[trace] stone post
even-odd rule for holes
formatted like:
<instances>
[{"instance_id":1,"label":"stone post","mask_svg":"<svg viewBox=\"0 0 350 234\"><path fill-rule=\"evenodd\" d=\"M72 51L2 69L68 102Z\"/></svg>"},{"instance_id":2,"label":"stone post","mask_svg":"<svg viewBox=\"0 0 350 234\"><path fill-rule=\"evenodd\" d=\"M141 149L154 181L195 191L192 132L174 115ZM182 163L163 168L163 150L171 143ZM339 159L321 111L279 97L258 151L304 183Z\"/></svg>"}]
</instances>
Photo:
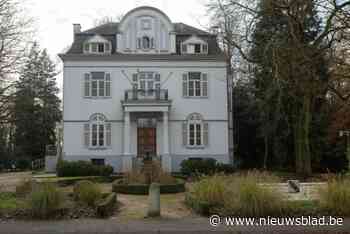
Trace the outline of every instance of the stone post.
<instances>
[{"instance_id":1,"label":"stone post","mask_svg":"<svg viewBox=\"0 0 350 234\"><path fill-rule=\"evenodd\" d=\"M157 183L152 183L149 188L149 204L147 216L150 217L159 217L160 215L160 185Z\"/></svg>"}]
</instances>

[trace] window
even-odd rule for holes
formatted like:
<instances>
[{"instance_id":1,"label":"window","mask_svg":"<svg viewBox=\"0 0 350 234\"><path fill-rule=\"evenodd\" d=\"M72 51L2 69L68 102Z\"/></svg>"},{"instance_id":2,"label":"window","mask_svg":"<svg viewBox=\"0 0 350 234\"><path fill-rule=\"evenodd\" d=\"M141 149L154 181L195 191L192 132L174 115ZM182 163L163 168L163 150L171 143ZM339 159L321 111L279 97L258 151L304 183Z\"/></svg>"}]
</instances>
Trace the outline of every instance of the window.
<instances>
[{"instance_id":1,"label":"window","mask_svg":"<svg viewBox=\"0 0 350 234\"><path fill-rule=\"evenodd\" d=\"M201 44L196 44L195 43L194 48L195 53L201 53Z\"/></svg>"},{"instance_id":2,"label":"window","mask_svg":"<svg viewBox=\"0 0 350 234\"><path fill-rule=\"evenodd\" d=\"M149 37L145 36L143 37L142 38L142 48L145 49L150 49L150 41Z\"/></svg>"},{"instance_id":3,"label":"window","mask_svg":"<svg viewBox=\"0 0 350 234\"><path fill-rule=\"evenodd\" d=\"M191 72L183 74L183 96L186 97L207 97L208 95L208 82L207 75L206 73L196 72Z\"/></svg>"},{"instance_id":4,"label":"window","mask_svg":"<svg viewBox=\"0 0 350 234\"><path fill-rule=\"evenodd\" d=\"M84 96L87 97L99 98L100 97L110 97L111 95L111 78L109 73L101 72L93 72L89 73L86 73L84 79Z\"/></svg>"},{"instance_id":5,"label":"window","mask_svg":"<svg viewBox=\"0 0 350 234\"><path fill-rule=\"evenodd\" d=\"M133 74L133 88L136 89L140 90L149 91L160 89L160 75L159 73L151 72L141 72Z\"/></svg>"},{"instance_id":6,"label":"window","mask_svg":"<svg viewBox=\"0 0 350 234\"><path fill-rule=\"evenodd\" d=\"M204 122L202 117L201 115L197 113L192 113L194 114L189 115L186 121L184 122L183 127L183 141L184 145L191 147L203 147L207 145L208 145L208 123Z\"/></svg>"},{"instance_id":7,"label":"window","mask_svg":"<svg viewBox=\"0 0 350 234\"><path fill-rule=\"evenodd\" d=\"M111 145L111 125L110 123L106 123L106 119L104 115L100 114L95 114L90 117L89 123L85 124L84 127L84 144L86 147L93 148L101 148L106 147Z\"/></svg>"},{"instance_id":8,"label":"window","mask_svg":"<svg viewBox=\"0 0 350 234\"><path fill-rule=\"evenodd\" d=\"M180 44L181 46L181 53L184 54L207 54L208 52L208 44L204 42L192 43L188 42L184 42Z\"/></svg>"},{"instance_id":9,"label":"window","mask_svg":"<svg viewBox=\"0 0 350 234\"><path fill-rule=\"evenodd\" d=\"M84 52L87 53L101 54L110 53L111 51L111 44L106 42L107 43L103 43L94 42L90 43L85 43L84 46Z\"/></svg>"},{"instance_id":10,"label":"window","mask_svg":"<svg viewBox=\"0 0 350 234\"><path fill-rule=\"evenodd\" d=\"M95 165L102 166L106 165L105 164L105 159L91 159L91 163Z\"/></svg>"}]
</instances>

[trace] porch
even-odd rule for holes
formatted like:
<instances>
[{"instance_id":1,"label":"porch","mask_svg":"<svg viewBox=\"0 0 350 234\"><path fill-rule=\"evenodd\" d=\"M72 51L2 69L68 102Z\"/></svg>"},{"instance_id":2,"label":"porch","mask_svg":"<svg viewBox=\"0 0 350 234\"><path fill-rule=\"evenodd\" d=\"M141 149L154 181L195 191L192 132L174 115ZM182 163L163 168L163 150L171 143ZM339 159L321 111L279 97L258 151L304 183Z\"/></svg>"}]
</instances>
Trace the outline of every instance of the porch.
<instances>
[{"instance_id":1,"label":"porch","mask_svg":"<svg viewBox=\"0 0 350 234\"><path fill-rule=\"evenodd\" d=\"M123 147L122 172L127 172L133 169L142 167L143 161L148 159L160 161L163 170L170 172L171 170L171 164L169 140L169 114L171 106L171 102L168 98L167 90L125 90L125 97L122 103L124 115ZM131 140L131 136L136 136L136 142ZM131 127L131 124L136 125L136 129ZM161 149L159 146L160 142L162 142Z\"/></svg>"}]
</instances>

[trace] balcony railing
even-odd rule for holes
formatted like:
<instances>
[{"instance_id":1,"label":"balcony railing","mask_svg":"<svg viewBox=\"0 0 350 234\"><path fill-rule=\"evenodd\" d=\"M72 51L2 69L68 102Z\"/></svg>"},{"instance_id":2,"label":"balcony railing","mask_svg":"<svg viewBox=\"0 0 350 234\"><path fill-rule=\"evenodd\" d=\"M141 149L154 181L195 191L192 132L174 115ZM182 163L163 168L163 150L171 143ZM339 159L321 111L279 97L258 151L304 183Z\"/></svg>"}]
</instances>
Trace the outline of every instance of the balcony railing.
<instances>
[{"instance_id":1,"label":"balcony railing","mask_svg":"<svg viewBox=\"0 0 350 234\"><path fill-rule=\"evenodd\" d=\"M142 100L159 101L167 101L168 99L168 90L162 89L142 90L144 89L132 89L130 90L126 90L125 93L125 101L135 101L139 100L144 101Z\"/></svg>"}]
</instances>

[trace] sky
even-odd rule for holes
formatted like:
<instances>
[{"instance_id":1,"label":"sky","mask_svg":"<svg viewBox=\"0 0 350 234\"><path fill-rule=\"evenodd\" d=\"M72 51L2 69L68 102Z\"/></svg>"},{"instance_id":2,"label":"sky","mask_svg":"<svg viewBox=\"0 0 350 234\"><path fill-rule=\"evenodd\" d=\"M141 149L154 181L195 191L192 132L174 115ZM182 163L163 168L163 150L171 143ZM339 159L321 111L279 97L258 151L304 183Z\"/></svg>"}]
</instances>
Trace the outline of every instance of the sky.
<instances>
[{"instance_id":1,"label":"sky","mask_svg":"<svg viewBox=\"0 0 350 234\"><path fill-rule=\"evenodd\" d=\"M57 64L58 70L62 71L62 64L57 55L67 48L72 43L73 37L73 24L77 23L81 24L83 30L93 27L96 20L100 19L106 16L113 17L124 15L133 8L146 5L158 8L168 15L173 22L182 22L200 28L207 27L208 21L205 11L205 4L208 0L99 0L95 1L91 0L24 0L26 14L34 19L35 40L39 42L40 46L47 49L51 57ZM60 73L57 78L58 83L60 90L62 87L62 73Z\"/></svg>"}]
</instances>

